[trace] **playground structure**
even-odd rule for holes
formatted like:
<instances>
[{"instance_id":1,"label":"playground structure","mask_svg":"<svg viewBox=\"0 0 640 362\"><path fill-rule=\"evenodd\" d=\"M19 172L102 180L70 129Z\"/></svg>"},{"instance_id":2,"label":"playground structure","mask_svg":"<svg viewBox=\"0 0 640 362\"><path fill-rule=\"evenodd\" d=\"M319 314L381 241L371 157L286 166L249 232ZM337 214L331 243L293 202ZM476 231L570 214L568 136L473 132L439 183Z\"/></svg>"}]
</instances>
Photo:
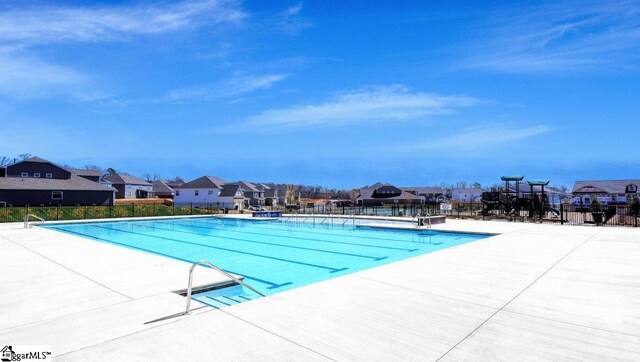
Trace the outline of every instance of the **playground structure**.
<instances>
[{"instance_id":1,"label":"playground structure","mask_svg":"<svg viewBox=\"0 0 640 362\"><path fill-rule=\"evenodd\" d=\"M537 217L541 219L550 212L555 217L561 213L557 210L550 207L548 200L548 196L543 188L549 184L549 180L541 180L525 181L529 188L529 192L519 190L524 176L501 176L501 180L505 182L505 187L501 190L494 190L482 193L482 198L483 210L478 213L484 216L488 216L495 213L504 215L515 216L527 216L531 218ZM521 214L525 211L526 215Z\"/></svg>"}]
</instances>

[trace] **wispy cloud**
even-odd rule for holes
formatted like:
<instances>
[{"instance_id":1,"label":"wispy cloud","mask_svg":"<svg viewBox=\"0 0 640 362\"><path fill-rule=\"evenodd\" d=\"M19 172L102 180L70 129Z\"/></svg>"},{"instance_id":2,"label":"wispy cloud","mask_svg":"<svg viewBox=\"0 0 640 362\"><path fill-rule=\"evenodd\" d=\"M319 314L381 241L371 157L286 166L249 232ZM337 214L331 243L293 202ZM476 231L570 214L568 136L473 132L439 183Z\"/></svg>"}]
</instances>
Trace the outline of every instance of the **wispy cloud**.
<instances>
[{"instance_id":1,"label":"wispy cloud","mask_svg":"<svg viewBox=\"0 0 640 362\"><path fill-rule=\"evenodd\" d=\"M105 41L118 40L131 35L164 33L189 28L239 22L247 16L239 7L238 1L210 0L173 3L128 6L76 7L48 6L32 6L27 8L11 9L0 12L0 40L30 44L66 41Z\"/></svg>"},{"instance_id":2,"label":"wispy cloud","mask_svg":"<svg viewBox=\"0 0 640 362\"><path fill-rule=\"evenodd\" d=\"M278 14L275 19L274 23L276 27L283 32L290 35L297 35L303 30L312 26L312 22L307 18L302 15L303 6L303 2L298 2Z\"/></svg>"},{"instance_id":3,"label":"wispy cloud","mask_svg":"<svg viewBox=\"0 0 640 362\"><path fill-rule=\"evenodd\" d=\"M269 89L274 84L283 80L289 76L286 74L267 74L265 75L243 76L230 79L218 84L204 85L200 85L173 90L166 96L166 100L177 102L190 101L197 101L217 99L222 98L233 97L263 89Z\"/></svg>"},{"instance_id":4,"label":"wispy cloud","mask_svg":"<svg viewBox=\"0 0 640 362\"><path fill-rule=\"evenodd\" d=\"M469 49L471 53L463 63L462 67L487 69L505 72L537 72L579 70L610 66L639 68L640 55L640 2L635 0L605 2L597 1L563 2L544 5L528 6L520 6L516 9L496 13L491 17L499 20L483 25L489 31L479 30L485 37Z\"/></svg>"},{"instance_id":5,"label":"wispy cloud","mask_svg":"<svg viewBox=\"0 0 640 362\"><path fill-rule=\"evenodd\" d=\"M479 104L480 100L472 97L455 95L449 96L419 92L412 92L406 87L399 85L383 86L368 87L340 94L331 101L318 105L293 106L289 108L268 110L247 119L242 123L248 126L259 128L294 128L319 126L328 127L357 124L368 122L403 121L420 119L426 117L453 113L458 109Z\"/></svg>"},{"instance_id":6,"label":"wispy cloud","mask_svg":"<svg viewBox=\"0 0 640 362\"><path fill-rule=\"evenodd\" d=\"M51 94L51 93L58 94L68 92L74 92L78 87L86 82L87 78L83 75L70 68L45 62L33 57L22 54L18 49L8 48L0 48L0 90L0 94L20 99L38 97Z\"/></svg>"},{"instance_id":7,"label":"wispy cloud","mask_svg":"<svg viewBox=\"0 0 640 362\"><path fill-rule=\"evenodd\" d=\"M439 138L430 139L424 142L407 145L395 145L389 148L398 151L417 151L440 150L444 149L459 152L466 153L471 156L477 151L493 148L525 139L541 135L548 132L552 129L545 125L540 125L532 127L518 128L510 127L506 125L494 125L489 127L481 126L469 127L451 135Z\"/></svg>"}]
</instances>

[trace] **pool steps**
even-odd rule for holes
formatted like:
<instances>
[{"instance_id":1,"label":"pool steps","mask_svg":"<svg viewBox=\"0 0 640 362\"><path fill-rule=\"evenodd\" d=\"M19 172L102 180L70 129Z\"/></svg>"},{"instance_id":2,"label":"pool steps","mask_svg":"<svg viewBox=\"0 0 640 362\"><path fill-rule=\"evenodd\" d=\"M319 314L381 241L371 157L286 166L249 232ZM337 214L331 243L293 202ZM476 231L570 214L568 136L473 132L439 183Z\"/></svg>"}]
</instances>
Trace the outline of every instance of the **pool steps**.
<instances>
[{"instance_id":1,"label":"pool steps","mask_svg":"<svg viewBox=\"0 0 640 362\"><path fill-rule=\"evenodd\" d=\"M214 308L219 309L251 300L260 298L260 295L245 288L239 285L213 290L206 292L192 295L192 299L204 304L208 305Z\"/></svg>"}]
</instances>

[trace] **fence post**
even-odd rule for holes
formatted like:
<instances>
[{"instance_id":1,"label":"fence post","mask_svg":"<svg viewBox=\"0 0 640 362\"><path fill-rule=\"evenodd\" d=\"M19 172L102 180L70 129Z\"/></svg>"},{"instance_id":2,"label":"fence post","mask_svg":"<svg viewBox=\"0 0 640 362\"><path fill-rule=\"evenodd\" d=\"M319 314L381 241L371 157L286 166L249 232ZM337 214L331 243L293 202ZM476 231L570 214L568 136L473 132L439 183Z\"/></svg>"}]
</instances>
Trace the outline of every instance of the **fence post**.
<instances>
[{"instance_id":1,"label":"fence post","mask_svg":"<svg viewBox=\"0 0 640 362\"><path fill-rule=\"evenodd\" d=\"M560 205L560 219L561 225L564 225L564 208L562 202Z\"/></svg>"},{"instance_id":2,"label":"fence post","mask_svg":"<svg viewBox=\"0 0 640 362\"><path fill-rule=\"evenodd\" d=\"M56 208L56 220L60 220L60 205L58 204Z\"/></svg>"},{"instance_id":3,"label":"fence post","mask_svg":"<svg viewBox=\"0 0 640 362\"><path fill-rule=\"evenodd\" d=\"M135 203L133 203L132 206L132 216L135 217Z\"/></svg>"},{"instance_id":4,"label":"fence post","mask_svg":"<svg viewBox=\"0 0 640 362\"><path fill-rule=\"evenodd\" d=\"M175 216L175 199L172 203L172 216Z\"/></svg>"},{"instance_id":5,"label":"fence post","mask_svg":"<svg viewBox=\"0 0 640 362\"><path fill-rule=\"evenodd\" d=\"M190 205L190 215L193 215L193 202L191 202Z\"/></svg>"}]
</instances>

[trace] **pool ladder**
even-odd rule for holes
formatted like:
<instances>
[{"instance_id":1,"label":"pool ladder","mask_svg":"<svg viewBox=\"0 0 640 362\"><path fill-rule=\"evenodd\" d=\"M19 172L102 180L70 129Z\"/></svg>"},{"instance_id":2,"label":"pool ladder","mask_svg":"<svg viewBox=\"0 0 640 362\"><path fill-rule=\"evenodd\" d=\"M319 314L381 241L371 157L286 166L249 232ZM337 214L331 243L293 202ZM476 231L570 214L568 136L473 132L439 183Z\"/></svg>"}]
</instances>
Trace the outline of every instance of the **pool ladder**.
<instances>
[{"instance_id":1,"label":"pool ladder","mask_svg":"<svg viewBox=\"0 0 640 362\"><path fill-rule=\"evenodd\" d=\"M190 308L192 291L193 273L196 266L201 265L205 265L219 272L232 280L238 284L241 285L263 297L266 295L245 283L231 274L223 270L206 260L202 259L192 264L189 272L189 276L187 292L186 299L187 297L185 315L189 314L191 310Z\"/></svg>"},{"instance_id":2,"label":"pool ladder","mask_svg":"<svg viewBox=\"0 0 640 362\"><path fill-rule=\"evenodd\" d=\"M33 225L29 223L29 219L32 218L33 218L37 219L39 223L37 224L39 225L43 224L45 221L45 219L39 217L33 214L26 214L24 218L24 228L31 228Z\"/></svg>"},{"instance_id":3,"label":"pool ladder","mask_svg":"<svg viewBox=\"0 0 640 362\"><path fill-rule=\"evenodd\" d=\"M416 224L416 228L419 229L421 225L422 226L427 226L428 229L431 229L431 216L429 212L427 212L427 215L423 217L418 213L417 215L412 218L411 222L413 225L414 221ZM427 221L427 224L425 224L425 221Z\"/></svg>"}]
</instances>

